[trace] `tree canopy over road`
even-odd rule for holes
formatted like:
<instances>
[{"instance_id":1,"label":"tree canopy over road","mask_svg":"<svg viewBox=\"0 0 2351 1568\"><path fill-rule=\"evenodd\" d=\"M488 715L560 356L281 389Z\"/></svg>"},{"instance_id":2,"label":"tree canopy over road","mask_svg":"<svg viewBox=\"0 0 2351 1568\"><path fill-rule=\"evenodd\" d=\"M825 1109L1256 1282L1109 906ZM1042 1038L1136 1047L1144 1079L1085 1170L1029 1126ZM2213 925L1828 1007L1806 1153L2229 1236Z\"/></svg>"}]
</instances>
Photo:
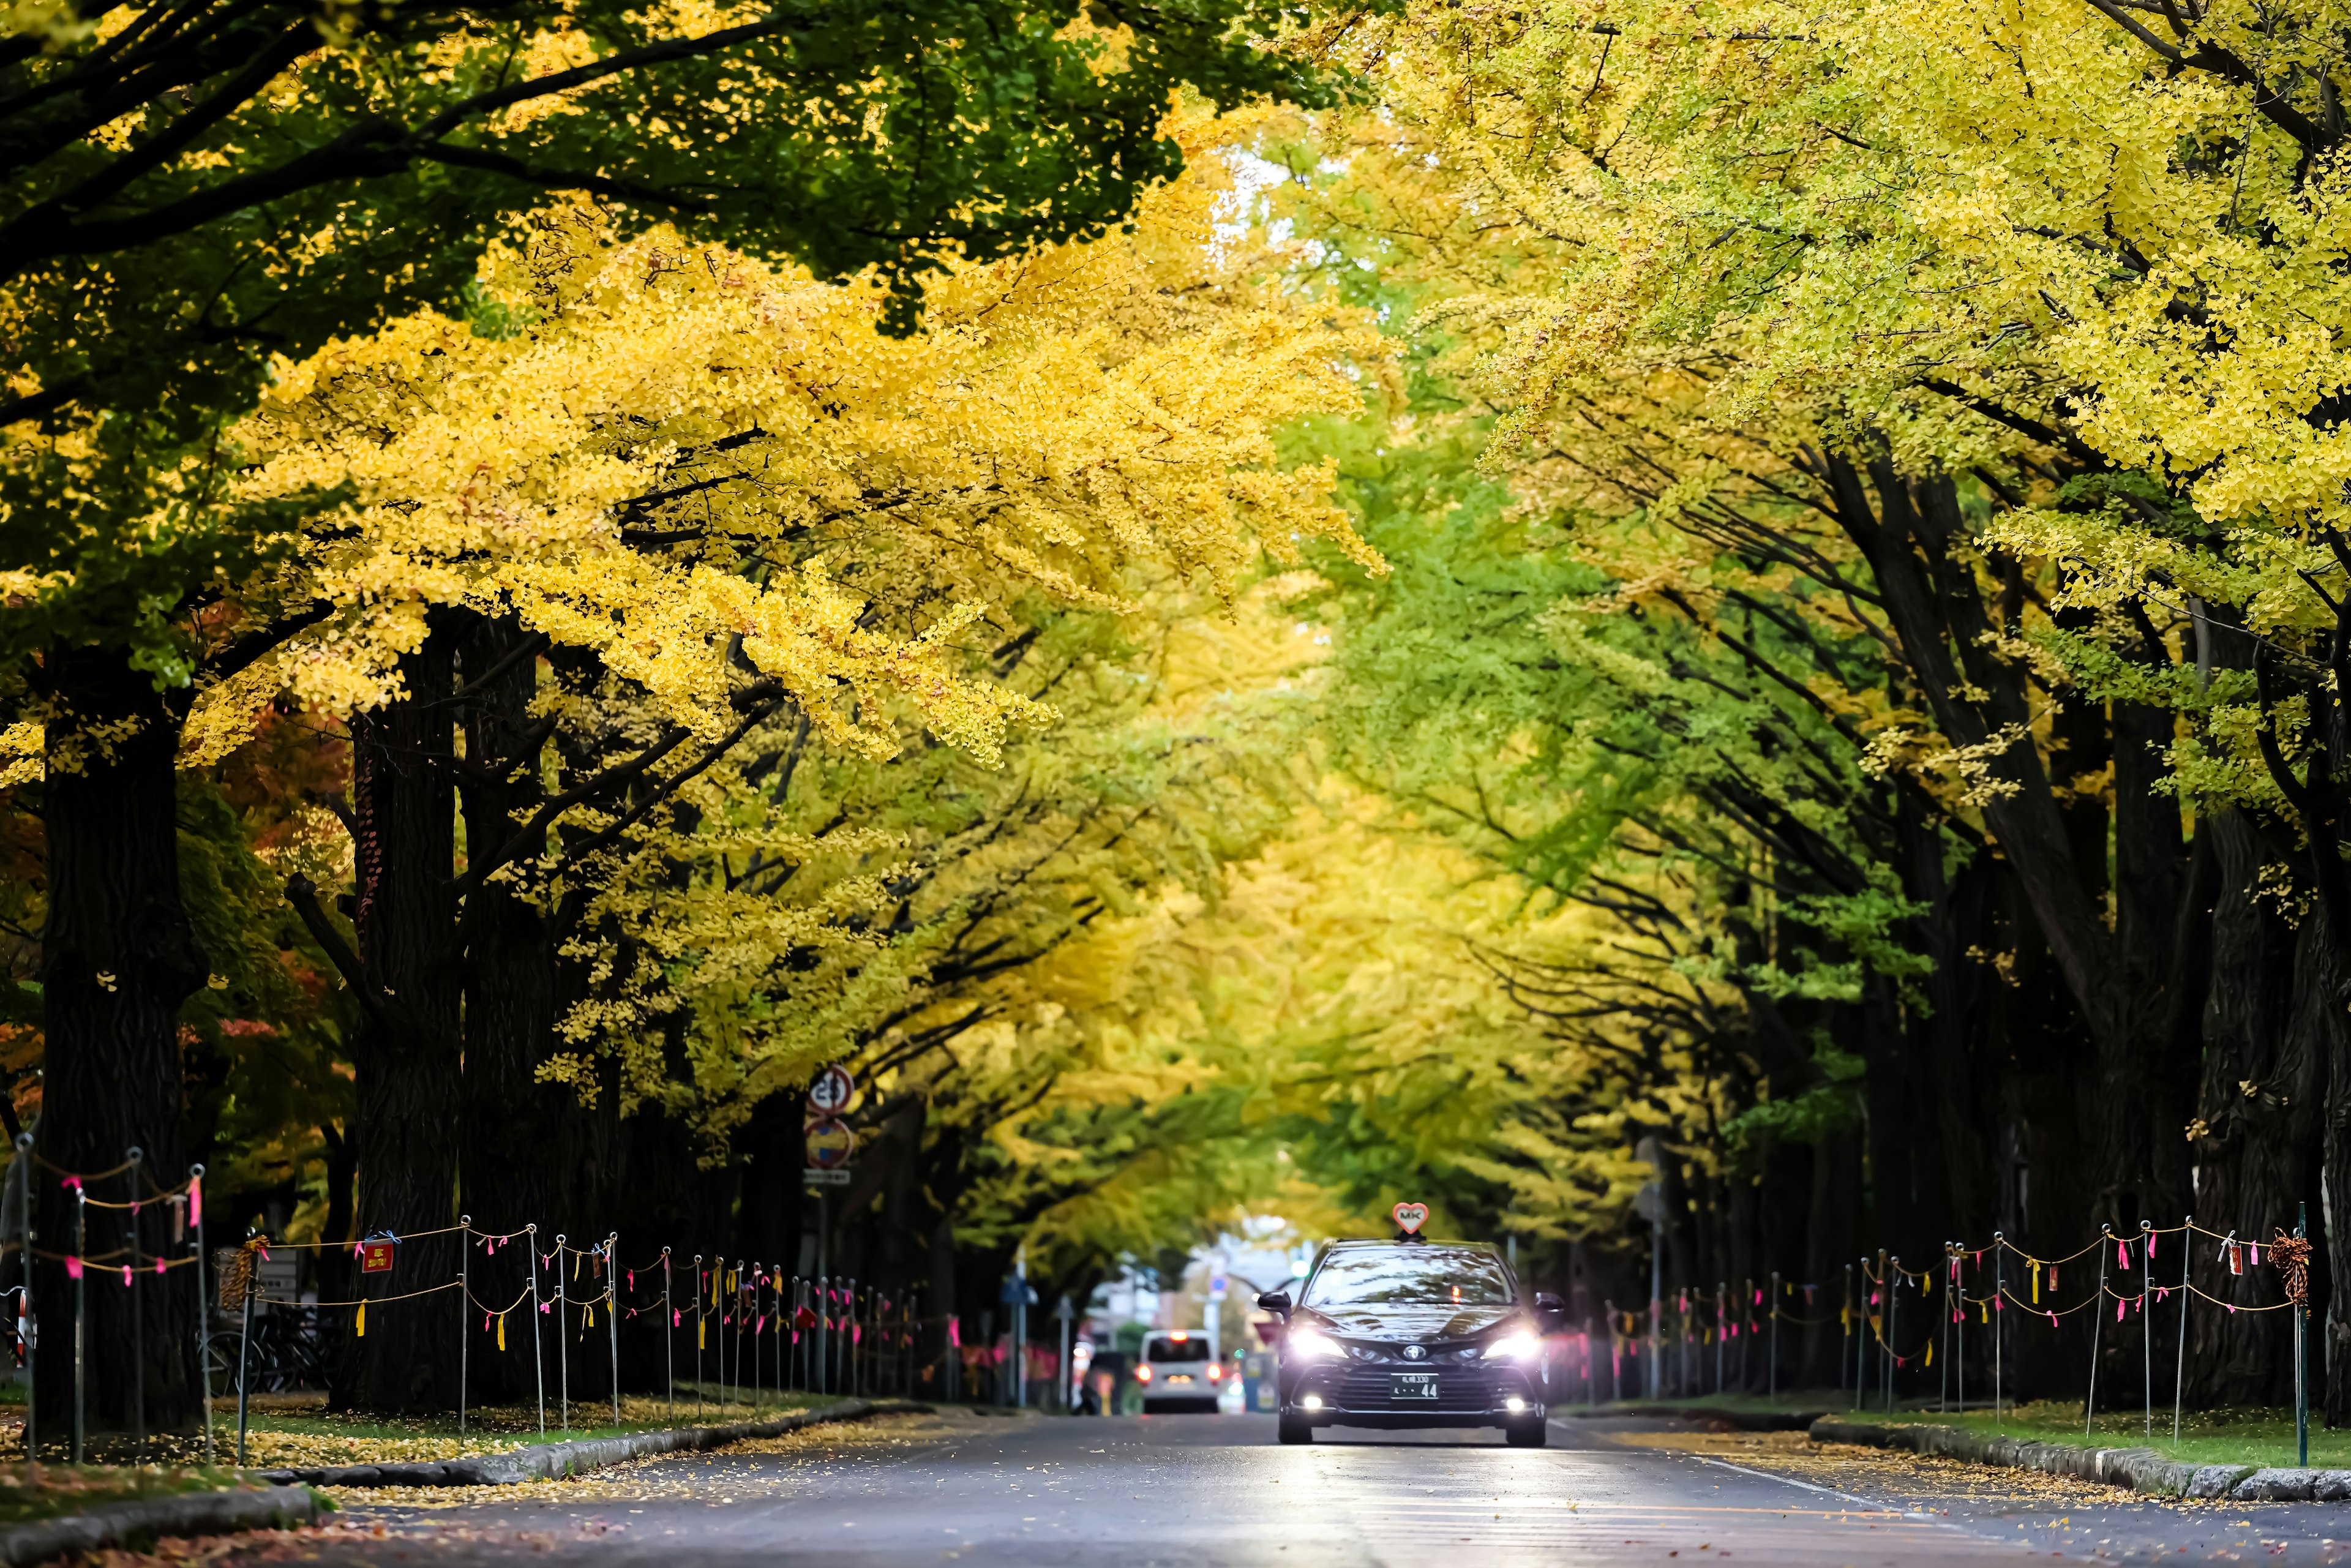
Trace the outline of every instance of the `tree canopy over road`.
<instances>
[{"instance_id":1,"label":"tree canopy over road","mask_svg":"<svg viewBox=\"0 0 2351 1568\"><path fill-rule=\"evenodd\" d=\"M13 349L0 454L0 821L8 1113L60 1173L205 1164L225 1219L278 1212L339 1299L353 1239L477 1224L655 1238L798 1267L808 1235L803 1089L827 1062L853 1071L859 1155L825 1213L834 1266L976 1322L1019 1246L1052 1297L1254 1212L1335 1231L1425 1197L1447 1230L1515 1234L1578 1322L1644 1303L1653 1243L1671 1281L1837 1282L1879 1247L1921 1270L2000 1234L2033 1259L2182 1219L2264 1240L2307 1208L2326 1344L2351 1338L2351 453L2343 27L2322 5L1864 0L1833 16L1781 4L1273 5L360 7L56 1L16 13L0 76L0 308ZM97 1302L97 1419L174 1423L193 1411L182 1283ZM385 1309L337 1366L339 1400L392 1411L454 1403L455 1351L421 1312ZM2191 1402L2276 1402L2293 1373L2266 1322L2194 1318ZM2065 1394L2089 1364L2086 1317L2018 1341L2026 1385ZM33 1181L42 1247L71 1233L69 1192ZM528 1381L521 1351L474 1359L486 1396ZM402 1267L453 1273L458 1243L423 1235ZM2326 1411L2351 1420L2351 1364L2329 1358ZM1832 1376L1834 1326L1797 1353Z\"/></svg>"}]
</instances>

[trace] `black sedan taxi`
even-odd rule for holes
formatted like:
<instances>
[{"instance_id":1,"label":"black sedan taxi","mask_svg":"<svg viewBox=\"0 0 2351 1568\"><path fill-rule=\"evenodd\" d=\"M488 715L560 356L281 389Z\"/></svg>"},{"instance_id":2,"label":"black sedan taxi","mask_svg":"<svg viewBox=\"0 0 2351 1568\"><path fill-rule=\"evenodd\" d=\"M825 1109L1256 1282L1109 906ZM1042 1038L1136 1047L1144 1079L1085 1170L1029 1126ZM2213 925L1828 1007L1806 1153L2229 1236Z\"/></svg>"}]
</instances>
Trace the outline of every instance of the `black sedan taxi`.
<instances>
[{"instance_id":1,"label":"black sedan taxi","mask_svg":"<svg viewBox=\"0 0 2351 1568\"><path fill-rule=\"evenodd\" d=\"M1258 1297L1258 1306L1283 1319L1277 1378L1280 1441L1307 1444L1319 1426L1395 1428L1500 1427L1511 1447L1543 1447L1546 1437L1548 1372L1542 1335L1555 1323L1560 1303L1547 1293L1526 1299L1499 1251L1489 1244L1410 1239L1333 1242L1322 1251L1295 1296L1278 1291Z\"/></svg>"}]
</instances>

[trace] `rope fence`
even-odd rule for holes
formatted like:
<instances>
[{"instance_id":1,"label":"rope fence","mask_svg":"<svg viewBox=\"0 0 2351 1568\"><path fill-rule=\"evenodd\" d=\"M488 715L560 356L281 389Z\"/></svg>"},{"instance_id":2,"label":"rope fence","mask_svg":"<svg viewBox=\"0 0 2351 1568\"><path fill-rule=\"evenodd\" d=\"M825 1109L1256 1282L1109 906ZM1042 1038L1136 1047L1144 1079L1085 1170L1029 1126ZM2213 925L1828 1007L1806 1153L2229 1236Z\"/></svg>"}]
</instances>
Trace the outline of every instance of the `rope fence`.
<instances>
[{"instance_id":1,"label":"rope fence","mask_svg":"<svg viewBox=\"0 0 2351 1568\"><path fill-rule=\"evenodd\" d=\"M2300 1462L2307 1464L2309 1239L2304 1214L2291 1233L2278 1227L2266 1243L2206 1228L2189 1217L2172 1227L2142 1222L2135 1234L2103 1226L2099 1237L2061 1256L2043 1257L2016 1247L1999 1232L1984 1246L1946 1243L1939 1266L1914 1269L1883 1249L1845 1266L1841 1306L1835 1314L1803 1315L1792 1309L1798 1295L1813 1309L1823 1288L1771 1276L1767 1284L1655 1291L1645 1313L1605 1301L1603 1320L1566 1335L1572 1381L1579 1371L1586 1403L1600 1403L1599 1348L1605 1343L1607 1398L1625 1399L1629 1364L1636 1398L1705 1392L1704 1353L1712 1350L1714 1393L1752 1386L1750 1354L1764 1341L1766 1387L1778 1398L1780 1328L1840 1328L1839 1382L1858 1412L1866 1398L1893 1412L1895 1373L1935 1367L1941 1348L1940 1409L1966 1409L1968 1327L1990 1328L1991 1403L1995 1424L2005 1420L2011 1333L2037 1322L2062 1333L2064 1319L2091 1312L2090 1380L2085 1412L2085 1435L2096 1420L2099 1365L2109 1301L2116 1324L2139 1316L2147 1427L2151 1438L2155 1423L2155 1315L2176 1304L2173 1440L2179 1441L2190 1306L2199 1301L2233 1315L2291 1312ZM2280 1301L2231 1300L2209 1291L2194 1277L2198 1249L2208 1244L2219 1278L2244 1282L2265 1268L2276 1272ZM2176 1255L2178 1274L2156 1278ZM1905 1295L1915 1317L1905 1331Z\"/></svg>"},{"instance_id":2,"label":"rope fence","mask_svg":"<svg viewBox=\"0 0 2351 1568\"><path fill-rule=\"evenodd\" d=\"M0 1250L62 1264L72 1296L71 1458L84 1460L90 1283L120 1278L120 1289L184 1267L197 1270L195 1353L201 1369L206 1463L214 1461L213 1354L229 1335L214 1332L215 1312L235 1318L230 1381L237 1399L236 1463L246 1462L256 1370L256 1312L280 1309L335 1321L352 1340L367 1337L370 1312L447 1295L457 1364L458 1429L462 1440L471 1418L473 1339L480 1334L507 1353L511 1316L527 1315L538 1432L548 1434L550 1391L559 1429L572 1428L569 1374L577 1347L601 1348L609 1365L611 1422L622 1424L622 1325L662 1333L663 1383L672 1420L678 1415L681 1362L690 1366L689 1402L698 1416L798 1392L822 1395L904 1394L971 1361L956 1318L920 1313L917 1286L893 1291L847 1277L803 1277L758 1260L682 1255L666 1246L637 1266L620 1265L617 1233L582 1247L559 1235L542 1251L538 1224L488 1231L463 1215L455 1225L401 1234L379 1230L357 1240L290 1242L252 1233L238 1246L206 1252L201 1164L181 1184L111 1203L90 1196L93 1181L145 1175L138 1149L113 1169L92 1174L67 1171L31 1150L28 1134L15 1147L75 1196L73 1249L60 1252L11 1239ZM323 1255L348 1249L360 1293L327 1301L265 1284L263 1267L277 1250ZM402 1255L417 1241L457 1237L455 1272L390 1293L369 1291L370 1278L398 1271ZM40 1340L30 1281L5 1291L17 1297L16 1347L29 1385L24 1441L30 1457L46 1431L30 1392ZM476 1291L476 1272L518 1240L526 1244L514 1295L500 1304ZM171 1256L142 1249L138 1218L162 1206L169 1210ZM127 1228L120 1244L92 1248L88 1210L113 1209ZM31 1181L18 1182L16 1237L31 1238ZM919 1358L918 1339L940 1329L947 1347L939 1367ZM141 1454L145 1448L143 1386L134 1386L131 1400ZM143 1379L144 1343L132 1359L135 1379ZM553 1338L554 1386L549 1390L549 1339ZM147 1319L131 1314L142 1336Z\"/></svg>"}]
</instances>

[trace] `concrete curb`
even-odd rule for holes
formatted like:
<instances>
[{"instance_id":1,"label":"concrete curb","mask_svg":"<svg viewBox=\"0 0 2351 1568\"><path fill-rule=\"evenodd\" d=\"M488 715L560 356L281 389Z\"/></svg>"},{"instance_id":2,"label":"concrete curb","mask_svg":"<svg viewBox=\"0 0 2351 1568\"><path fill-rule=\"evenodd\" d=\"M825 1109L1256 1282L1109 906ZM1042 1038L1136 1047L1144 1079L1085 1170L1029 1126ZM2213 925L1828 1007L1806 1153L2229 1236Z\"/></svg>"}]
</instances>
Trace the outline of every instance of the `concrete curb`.
<instances>
[{"instance_id":1,"label":"concrete curb","mask_svg":"<svg viewBox=\"0 0 2351 1568\"><path fill-rule=\"evenodd\" d=\"M1680 1418L1718 1422L1742 1431L1808 1430L1816 1421L1826 1418L1817 1411L1763 1411L1657 1404L1628 1404L1564 1410L1552 1406L1552 1418L1604 1419L1617 1417Z\"/></svg>"},{"instance_id":2,"label":"concrete curb","mask_svg":"<svg viewBox=\"0 0 2351 1568\"><path fill-rule=\"evenodd\" d=\"M312 1524L329 1508L305 1487L271 1486L265 1490L189 1493L100 1506L80 1513L0 1528L0 1564L18 1568L68 1553L156 1540L167 1536L191 1536Z\"/></svg>"},{"instance_id":3,"label":"concrete curb","mask_svg":"<svg viewBox=\"0 0 2351 1568\"><path fill-rule=\"evenodd\" d=\"M1811 1425L1812 1441L1906 1449L1921 1454L2068 1476L2154 1495L2240 1501L2351 1501L2351 1471L2191 1464L2168 1459L2151 1448L2091 1448L1986 1435L1964 1428L1926 1425L1883 1426L1823 1417Z\"/></svg>"},{"instance_id":4,"label":"concrete curb","mask_svg":"<svg viewBox=\"0 0 2351 1568\"><path fill-rule=\"evenodd\" d=\"M810 1426L858 1420L882 1415L930 1411L931 1406L903 1399L855 1400L762 1421L658 1430L613 1437L535 1445L449 1461L266 1469L247 1473L273 1482L352 1487L439 1486L496 1486L558 1479L653 1455L712 1448L745 1439L775 1437Z\"/></svg>"}]
</instances>

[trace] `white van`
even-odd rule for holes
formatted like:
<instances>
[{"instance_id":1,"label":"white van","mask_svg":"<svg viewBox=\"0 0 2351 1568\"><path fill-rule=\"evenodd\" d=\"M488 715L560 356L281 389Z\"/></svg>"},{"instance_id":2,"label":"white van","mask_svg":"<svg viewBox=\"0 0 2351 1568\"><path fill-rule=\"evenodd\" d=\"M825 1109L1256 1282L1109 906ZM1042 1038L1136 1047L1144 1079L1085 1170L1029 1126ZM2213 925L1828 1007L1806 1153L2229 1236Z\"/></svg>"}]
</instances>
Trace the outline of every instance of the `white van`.
<instances>
[{"instance_id":1,"label":"white van","mask_svg":"<svg viewBox=\"0 0 2351 1568\"><path fill-rule=\"evenodd\" d=\"M1148 1337L1134 1375L1143 1394L1142 1407L1144 1414L1172 1413L1180 1411L1216 1412L1228 1370L1213 1355L1207 1337L1180 1329Z\"/></svg>"}]
</instances>

